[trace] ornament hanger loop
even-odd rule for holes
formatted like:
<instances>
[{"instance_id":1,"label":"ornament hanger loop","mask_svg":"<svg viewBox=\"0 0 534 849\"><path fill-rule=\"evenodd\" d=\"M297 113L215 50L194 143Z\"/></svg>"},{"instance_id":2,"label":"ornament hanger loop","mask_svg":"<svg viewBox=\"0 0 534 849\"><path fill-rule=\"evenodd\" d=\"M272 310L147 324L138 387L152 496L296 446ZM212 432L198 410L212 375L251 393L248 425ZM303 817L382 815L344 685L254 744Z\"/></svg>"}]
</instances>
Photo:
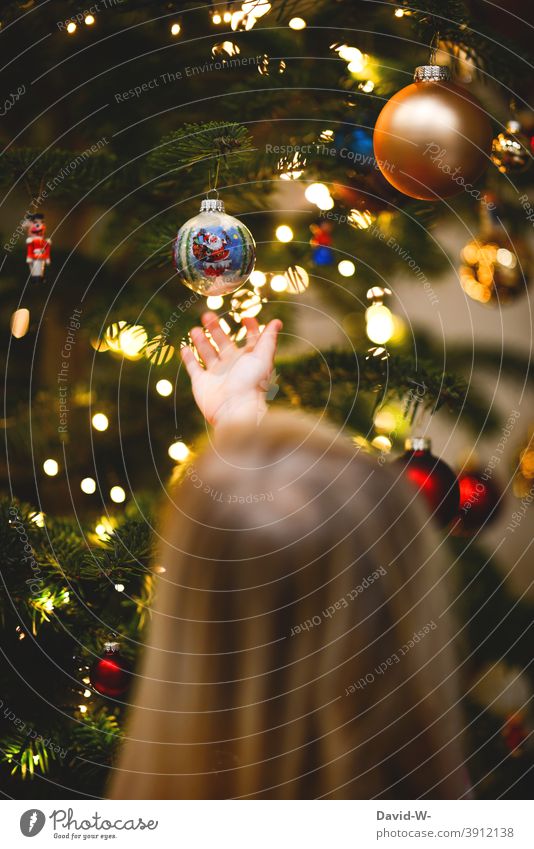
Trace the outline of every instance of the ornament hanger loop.
<instances>
[{"instance_id":1,"label":"ornament hanger loop","mask_svg":"<svg viewBox=\"0 0 534 849\"><path fill-rule=\"evenodd\" d=\"M428 64L431 66L436 64L436 54L438 49L439 41L439 31L435 29L435 31L430 44L430 51L429 60Z\"/></svg>"}]
</instances>

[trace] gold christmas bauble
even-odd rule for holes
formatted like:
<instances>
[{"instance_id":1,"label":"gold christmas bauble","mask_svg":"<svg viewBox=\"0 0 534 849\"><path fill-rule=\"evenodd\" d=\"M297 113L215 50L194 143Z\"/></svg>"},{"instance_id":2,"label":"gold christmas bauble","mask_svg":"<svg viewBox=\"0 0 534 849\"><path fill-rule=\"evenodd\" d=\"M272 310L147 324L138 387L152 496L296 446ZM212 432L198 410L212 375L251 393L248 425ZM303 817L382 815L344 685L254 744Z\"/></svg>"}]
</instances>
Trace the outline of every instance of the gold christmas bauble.
<instances>
[{"instance_id":1,"label":"gold christmas bauble","mask_svg":"<svg viewBox=\"0 0 534 849\"><path fill-rule=\"evenodd\" d=\"M461 253L463 264L460 268L459 273L461 286L468 296L481 303L496 306L501 306L512 302L525 293L528 280L530 258L528 250L521 240L515 238L513 243L503 230L494 232L485 238L481 236L469 242L463 249Z\"/></svg>"},{"instance_id":2,"label":"gold christmas bauble","mask_svg":"<svg viewBox=\"0 0 534 849\"><path fill-rule=\"evenodd\" d=\"M527 169L531 163L532 157L528 149L529 143L528 138L522 134L520 124L516 121L511 120L507 124L505 130L497 135L493 140L492 146L491 159L501 173L508 174L516 174L521 173Z\"/></svg>"},{"instance_id":3,"label":"gold christmas bauble","mask_svg":"<svg viewBox=\"0 0 534 849\"><path fill-rule=\"evenodd\" d=\"M374 129L374 150L377 163L386 180L398 190L413 198L435 201L465 191L472 192L472 185L488 165L492 141L491 125L479 102L464 88L450 82L448 69L440 66L431 65L416 68L414 83L401 90L386 103L379 115Z\"/></svg>"}]
</instances>

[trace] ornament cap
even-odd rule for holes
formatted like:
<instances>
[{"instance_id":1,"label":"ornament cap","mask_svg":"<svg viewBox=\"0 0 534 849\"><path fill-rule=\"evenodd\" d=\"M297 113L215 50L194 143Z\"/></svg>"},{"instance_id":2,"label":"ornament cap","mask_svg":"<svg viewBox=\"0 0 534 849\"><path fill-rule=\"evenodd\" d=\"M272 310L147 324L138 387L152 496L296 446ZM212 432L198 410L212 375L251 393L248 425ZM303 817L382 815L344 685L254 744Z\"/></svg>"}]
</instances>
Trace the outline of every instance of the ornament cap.
<instances>
[{"instance_id":1,"label":"ornament cap","mask_svg":"<svg viewBox=\"0 0 534 849\"><path fill-rule=\"evenodd\" d=\"M202 200L200 208L200 212L220 212L225 213L224 202L218 198L206 198Z\"/></svg>"},{"instance_id":2,"label":"ornament cap","mask_svg":"<svg viewBox=\"0 0 534 849\"><path fill-rule=\"evenodd\" d=\"M415 67L414 78L414 82L431 82L450 81L451 75L448 67L436 65L426 65L422 66Z\"/></svg>"},{"instance_id":3,"label":"ornament cap","mask_svg":"<svg viewBox=\"0 0 534 849\"><path fill-rule=\"evenodd\" d=\"M105 652L109 652L114 653L119 651L120 649L120 645L118 641L113 641L109 640L111 641L106 641L104 644L104 648Z\"/></svg>"},{"instance_id":4,"label":"ornament cap","mask_svg":"<svg viewBox=\"0 0 534 849\"><path fill-rule=\"evenodd\" d=\"M430 451L431 447L431 440L425 437L421 437L410 437L405 440L405 451Z\"/></svg>"}]
</instances>

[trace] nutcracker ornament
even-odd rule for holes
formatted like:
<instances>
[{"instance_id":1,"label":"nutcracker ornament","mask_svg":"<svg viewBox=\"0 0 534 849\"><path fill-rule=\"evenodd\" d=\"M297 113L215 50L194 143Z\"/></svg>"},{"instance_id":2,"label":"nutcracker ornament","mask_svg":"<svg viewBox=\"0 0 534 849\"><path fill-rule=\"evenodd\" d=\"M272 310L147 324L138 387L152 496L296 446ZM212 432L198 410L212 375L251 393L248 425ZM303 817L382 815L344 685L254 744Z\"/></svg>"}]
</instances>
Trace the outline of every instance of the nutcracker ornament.
<instances>
[{"instance_id":1,"label":"nutcracker ornament","mask_svg":"<svg viewBox=\"0 0 534 849\"><path fill-rule=\"evenodd\" d=\"M27 254L26 261L30 267L30 277L33 282L40 282L44 279L45 273L45 267L50 264L50 251L51 239L45 237L46 227L43 214L34 214L27 217L25 225L28 234L26 239L27 249Z\"/></svg>"}]
</instances>

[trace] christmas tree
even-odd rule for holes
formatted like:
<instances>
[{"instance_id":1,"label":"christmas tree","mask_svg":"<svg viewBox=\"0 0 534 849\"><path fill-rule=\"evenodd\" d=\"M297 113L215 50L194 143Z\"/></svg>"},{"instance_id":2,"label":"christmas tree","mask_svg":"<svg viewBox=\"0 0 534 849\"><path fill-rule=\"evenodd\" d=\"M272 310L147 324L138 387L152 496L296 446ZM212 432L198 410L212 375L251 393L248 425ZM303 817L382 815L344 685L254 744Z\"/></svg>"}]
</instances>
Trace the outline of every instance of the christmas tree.
<instances>
[{"instance_id":1,"label":"christmas tree","mask_svg":"<svg viewBox=\"0 0 534 849\"><path fill-rule=\"evenodd\" d=\"M69 0L60 6L16 2L3 5L1 33L5 59L0 178L3 198L2 347L4 374L4 439L1 558L0 771L4 795L17 798L101 797L118 744L158 572L154 549L159 504L169 479L179 480L204 427L178 354L206 306L218 312L232 338L243 339L243 317L282 318L285 326L268 401L325 414L349 430L356 447L385 461L402 452L405 436L434 434L460 478L464 525L446 538L457 587L455 610L465 642L464 674L471 775L478 796L522 798L531 792L534 758L530 740L533 602L527 581L513 582L518 538L526 539L534 467L525 392L531 369L528 344L519 344L514 325L528 315L529 242L533 220L531 144L534 122L528 108L529 37L514 13L460 0L370 3L365 0L286 0L206 4L101 0L87 11ZM385 105L412 81L415 67L438 66L464 88L461 132L479 151L470 167L451 169L439 148L422 160L442 181L433 187L424 168L407 195L398 147L381 156L372 133ZM198 212L204 198L219 200L256 241L256 269L226 293L190 290L171 261L178 229ZM230 245L223 241L195 246L223 262ZM490 147L473 138L487 123ZM489 317L501 335L483 335ZM461 484L474 462L476 475Z\"/></svg>"}]
</instances>

